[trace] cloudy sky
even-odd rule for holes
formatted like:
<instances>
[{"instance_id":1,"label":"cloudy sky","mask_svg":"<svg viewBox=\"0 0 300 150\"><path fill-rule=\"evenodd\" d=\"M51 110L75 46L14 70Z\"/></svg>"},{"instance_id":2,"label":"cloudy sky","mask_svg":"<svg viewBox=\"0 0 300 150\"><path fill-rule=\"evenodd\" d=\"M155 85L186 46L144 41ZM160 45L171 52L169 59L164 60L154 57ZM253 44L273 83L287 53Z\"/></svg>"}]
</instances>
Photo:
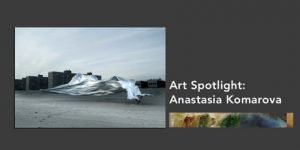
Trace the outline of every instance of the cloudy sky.
<instances>
[{"instance_id":1,"label":"cloudy sky","mask_svg":"<svg viewBox=\"0 0 300 150\"><path fill-rule=\"evenodd\" d=\"M15 78L21 78L30 75L36 75L41 74L47 77L49 71L62 71L70 69L72 72L79 73L94 72L92 73L102 75L103 80L115 75L127 78L139 80L154 78L160 78L165 79L165 28L15 28Z\"/></svg>"}]
</instances>

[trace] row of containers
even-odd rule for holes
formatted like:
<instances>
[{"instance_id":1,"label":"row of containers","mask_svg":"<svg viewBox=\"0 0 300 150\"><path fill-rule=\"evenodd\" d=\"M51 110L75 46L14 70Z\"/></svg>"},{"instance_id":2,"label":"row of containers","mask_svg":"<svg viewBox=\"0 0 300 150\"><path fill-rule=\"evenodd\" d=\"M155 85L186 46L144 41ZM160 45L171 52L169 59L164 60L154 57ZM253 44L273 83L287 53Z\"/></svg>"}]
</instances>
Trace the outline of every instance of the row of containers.
<instances>
[{"instance_id":1,"label":"row of containers","mask_svg":"<svg viewBox=\"0 0 300 150\"><path fill-rule=\"evenodd\" d=\"M294 114L290 112L286 113L247 113L243 112L239 113L231 113L225 112L227 113L217 112L173 112L169 114L169 127L172 128L294 128Z\"/></svg>"}]
</instances>

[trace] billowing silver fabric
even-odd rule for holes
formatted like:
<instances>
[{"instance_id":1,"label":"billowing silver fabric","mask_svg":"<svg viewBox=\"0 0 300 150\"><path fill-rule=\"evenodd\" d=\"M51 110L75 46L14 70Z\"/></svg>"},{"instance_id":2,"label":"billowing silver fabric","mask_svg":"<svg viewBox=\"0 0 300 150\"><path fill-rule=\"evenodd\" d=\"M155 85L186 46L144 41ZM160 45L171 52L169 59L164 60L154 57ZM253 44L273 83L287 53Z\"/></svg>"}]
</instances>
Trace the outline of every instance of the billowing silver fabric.
<instances>
[{"instance_id":1,"label":"billowing silver fabric","mask_svg":"<svg viewBox=\"0 0 300 150\"><path fill-rule=\"evenodd\" d=\"M111 94L127 90L127 99L130 100L139 100L141 96L145 96L150 94L142 94L139 88L135 85L135 81L133 80L129 80L119 77L115 76L108 80L98 80L97 76L91 75L87 75L81 74L79 73L74 76L69 83L58 86L53 88L42 90L42 91L58 93L64 94L75 95L90 95L99 96Z\"/></svg>"}]
</instances>

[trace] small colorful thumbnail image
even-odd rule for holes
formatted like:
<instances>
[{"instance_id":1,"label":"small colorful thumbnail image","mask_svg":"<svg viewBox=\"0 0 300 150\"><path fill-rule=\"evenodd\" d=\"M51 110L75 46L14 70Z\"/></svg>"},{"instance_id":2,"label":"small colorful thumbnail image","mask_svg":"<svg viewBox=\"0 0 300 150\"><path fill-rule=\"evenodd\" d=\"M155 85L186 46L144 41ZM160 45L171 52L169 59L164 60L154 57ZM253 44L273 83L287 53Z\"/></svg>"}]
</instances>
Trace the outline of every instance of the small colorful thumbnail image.
<instances>
[{"instance_id":1,"label":"small colorful thumbnail image","mask_svg":"<svg viewBox=\"0 0 300 150\"><path fill-rule=\"evenodd\" d=\"M183 112L173 112L169 114L169 127L172 128L293 128L294 120L293 113L245 113L227 112L223 113L219 112L191 112L187 113Z\"/></svg>"}]
</instances>

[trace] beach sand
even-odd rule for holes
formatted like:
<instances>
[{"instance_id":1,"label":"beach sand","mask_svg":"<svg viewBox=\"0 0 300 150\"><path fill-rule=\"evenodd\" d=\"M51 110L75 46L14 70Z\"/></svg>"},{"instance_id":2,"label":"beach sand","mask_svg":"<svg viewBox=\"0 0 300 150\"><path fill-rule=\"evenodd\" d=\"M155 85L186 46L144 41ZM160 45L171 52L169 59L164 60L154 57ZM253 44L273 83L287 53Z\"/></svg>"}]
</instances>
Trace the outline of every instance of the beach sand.
<instances>
[{"instance_id":1,"label":"beach sand","mask_svg":"<svg viewBox=\"0 0 300 150\"><path fill-rule=\"evenodd\" d=\"M154 96L148 96L143 98L141 103L137 105L135 101L130 101L126 99L126 93L124 92L103 96L75 96L37 91L15 91L15 128L165 128L165 89L161 88L149 88L145 89L141 89L142 93L148 93Z\"/></svg>"}]
</instances>

